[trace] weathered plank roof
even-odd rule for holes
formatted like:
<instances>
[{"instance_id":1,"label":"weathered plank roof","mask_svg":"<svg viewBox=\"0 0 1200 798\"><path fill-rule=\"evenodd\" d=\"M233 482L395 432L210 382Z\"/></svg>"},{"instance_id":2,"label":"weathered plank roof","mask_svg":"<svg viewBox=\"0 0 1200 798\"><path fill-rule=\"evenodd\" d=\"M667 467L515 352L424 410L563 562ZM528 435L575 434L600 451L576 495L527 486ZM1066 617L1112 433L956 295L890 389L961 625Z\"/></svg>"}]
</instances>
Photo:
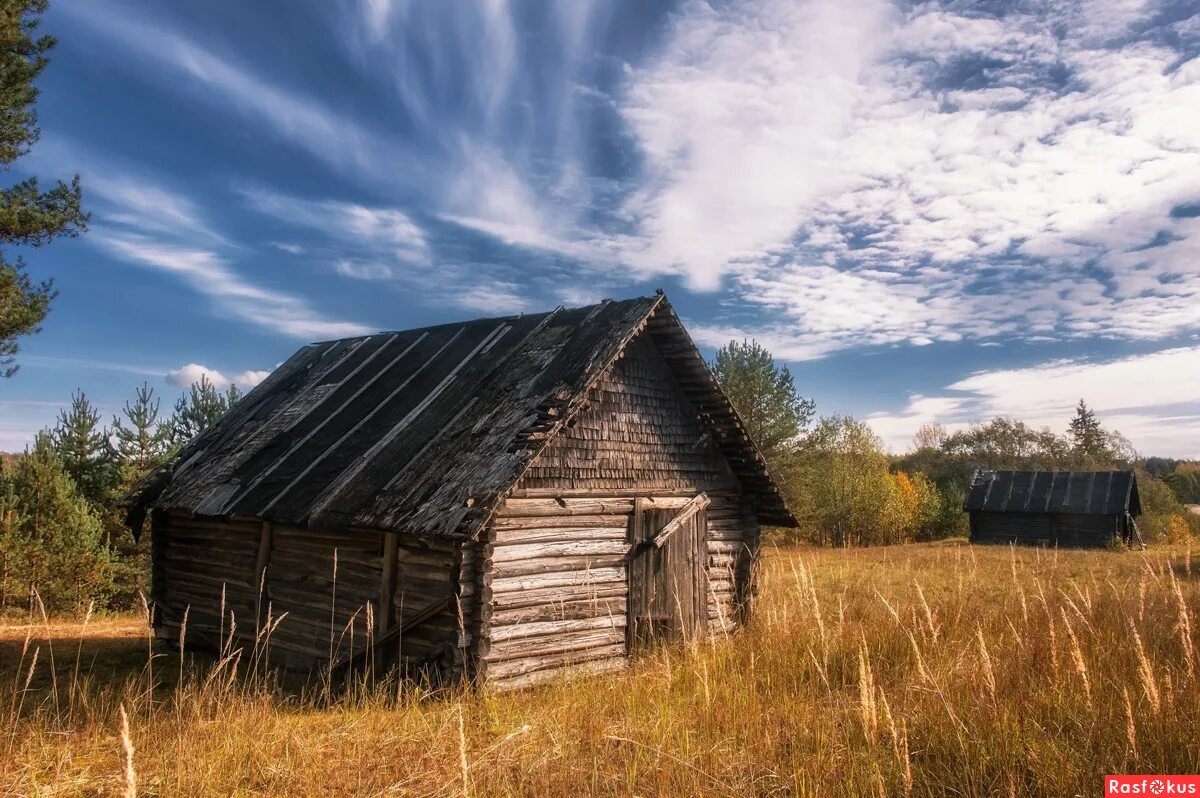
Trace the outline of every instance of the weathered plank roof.
<instances>
[{"instance_id":1,"label":"weathered plank roof","mask_svg":"<svg viewBox=\"0 0 1200 798\"><path fill-rule=\"evenodd\" d=\"M1135 474L1131 471L1074 472L1064 471L993 471L979 470L973 475L963 507L965 511L1024 513L1057 513L1111 515L1140 515L1141 510Z\"/></svg>"},{"instance_id":2,"label":"weathered plank roof","mask_svg":"<svg viewBox=\"0 0 1200 798\"><path fill-rule=\"evenodd\" d=\"M427 535L474 536L541 449L584 404L589 386L603 375L637 334L650 333L707 429L713 429L726 456L764 523L794 526L762 458L663 294L653 296L531 315L485 319L313 344L301 349L233 407L217 425L187 444L174 460L139 483L126 498L131 526L139 528L146 508L154 507L210 516L245 517L326 528L363 527Z\"/></svg>"}]
</instances>

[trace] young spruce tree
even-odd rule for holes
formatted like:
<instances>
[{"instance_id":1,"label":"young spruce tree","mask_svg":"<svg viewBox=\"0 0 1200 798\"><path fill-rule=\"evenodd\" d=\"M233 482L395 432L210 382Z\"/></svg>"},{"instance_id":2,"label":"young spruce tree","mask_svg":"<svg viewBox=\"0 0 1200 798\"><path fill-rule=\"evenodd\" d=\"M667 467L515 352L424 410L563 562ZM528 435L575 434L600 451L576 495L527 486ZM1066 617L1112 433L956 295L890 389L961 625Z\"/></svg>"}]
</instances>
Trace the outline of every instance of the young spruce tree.
<instances>
[{"instance_id":1,"label":"young spruce tree","mask_svg":"<svg viewBox=\"0 0 1200 798\"><path fill-rule=\"evenodd\" d=\"M203 374L200 381L191 385L190 390L177 401L171 421L171 432L173 444L180 445L200 434L217 422L241 397L241 393L235 385L231 385L226 393L221 393Z\"/></svg>"},{"instance_id":2,"label":"young spruce tree","mask_svg":"<svg viewBox=\"0 0 1200 798\"><path fill-rule=\"evenodd\" d=\"M160 401L147 383L135 391L134 399L125 403L121 416L114 416L112 426L118 470L117 484L113 493L115 499L123 495L152 470L166 460L173 450L171 425L160 416ZM143 529L137 540L125 524L125 515L115 500L102 516L109 546L115 555L113 603L117 606L136 606L139 591L148 594L150 565L149 537Z\"/></svg>"},{"instance_id":3,"label":"young spruce tree","mask_svg":"<svg viewBox=\"0 0 1200 798\"><path fill-rule=\"evenodd\" d=\"M122 471L123 481L134 476L134 481L160 464L166 459L171 449L172 429L160 416L160 400L155 397L153 388L146 383L136 389L134 401L126 401L123 411L124 418L114 415L112 426L117 460Z\"/></svg>"},{"instance_id":4,"label":"young spruce tree","mask_svg":"<svg viewBox=\"0 0 1200 798\"><path fill-rule=\"evenodd\" d=\"M73 394L70 410L60 411L57 424L50 434L53 445L60 457L65 469L78 486L80 493L98 509L110 503L117 476L108 430L100 424L100 414L80 389Z\"/></svg>"}]
</instances>

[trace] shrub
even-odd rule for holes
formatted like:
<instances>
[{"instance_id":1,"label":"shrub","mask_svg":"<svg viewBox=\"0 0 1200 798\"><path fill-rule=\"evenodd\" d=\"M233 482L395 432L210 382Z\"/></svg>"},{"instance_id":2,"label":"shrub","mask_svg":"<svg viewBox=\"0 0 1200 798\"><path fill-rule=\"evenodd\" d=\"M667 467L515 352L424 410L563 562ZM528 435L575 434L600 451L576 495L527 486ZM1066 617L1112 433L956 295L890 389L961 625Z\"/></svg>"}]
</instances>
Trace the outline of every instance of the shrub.
<instances>
[{"instance_id":1,"label":"shrub","mask_svg":"<svg viewBox=\"0 0 1200 798\"><path fill-rule=\"evenodd\" d=\"M112 585L112 556L104 544L102 522L85 498L81 496L47 437L38 436L34 447L12 466L6 466L0 481L0 610L13 599L20 600L37 593L50 610L63 610L77 608L92 599L105 600Z\"/></svg>"}]
</instances>

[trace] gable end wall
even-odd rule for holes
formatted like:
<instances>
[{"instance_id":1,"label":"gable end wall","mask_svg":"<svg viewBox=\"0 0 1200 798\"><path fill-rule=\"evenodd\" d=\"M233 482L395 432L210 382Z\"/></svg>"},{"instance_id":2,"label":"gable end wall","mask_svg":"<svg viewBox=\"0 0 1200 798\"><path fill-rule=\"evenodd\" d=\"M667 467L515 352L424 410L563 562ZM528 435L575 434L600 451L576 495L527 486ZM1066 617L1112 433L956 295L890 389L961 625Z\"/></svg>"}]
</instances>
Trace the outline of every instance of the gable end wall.
<instances>
[{"instance_id":1,"label":"gable end wall","mask_svg":"<svg viewBox=\"0 0 1200 798\"><path fill-rule=\"evenodd\" d=\"M627 576L630 522L636 497L653 498L655 507L678 508L701 491L709 494L707 538L708 628L714 633L738 626L751 590L752 561L758 545L758 525L712 436L708 435L647 334L634 341L591 392L587 409L538 456L507 499L476 547L479 634L474 647L476 675L493 687L516 687L537 683L567 672L601 672L626 666Z\"/></svg>"}]
</instances>

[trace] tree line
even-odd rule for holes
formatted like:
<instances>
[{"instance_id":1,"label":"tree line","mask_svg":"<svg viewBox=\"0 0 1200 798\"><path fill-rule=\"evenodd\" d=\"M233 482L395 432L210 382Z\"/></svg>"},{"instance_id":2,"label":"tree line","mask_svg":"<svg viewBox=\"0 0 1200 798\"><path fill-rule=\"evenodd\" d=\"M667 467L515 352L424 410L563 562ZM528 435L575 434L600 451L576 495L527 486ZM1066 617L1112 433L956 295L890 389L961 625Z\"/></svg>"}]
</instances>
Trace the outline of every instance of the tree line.
<instances>
[{"instance_id":1,"label":"tree line","mask_svg":"<svg viewBox=\"0 0 1200 798\"><path fill-rule=\"evenodd\" d=\"M148 384L143 384L108 425L83 391L77 391L52 428L41 431L23 455L6 457L0 468L0 609L39 598L49 607L66 610L91 600L115 607L128 607L138 602L138 593L149 589L148 535L136 542L126 526L118 500L141 479L175 455L181 445L214 424L241 396L235 385L222 393L204 376L176 401L171 415L162 414L159 399Z\"/></svg>"},{"instance_id":2,"label":"tree line","mask_svg":"<svg viewBox=\"0 0 1200 798\"><path fill-rule=\"evenodd\" d=\"M814 401L799 395L787 366L778 366L770 352L755 341L733 341L720 349L711 365L716 376L760 450L800 525L790 538L820 545L843 546L885 544L932 540L968 534L968 520L962 509L968 482L974 470L1137 470L1144 515L1138 522L1144 537L1156 541L1190 540L1200 533L1200 516L1188 512L1184 504L1198 502L1200 463L1139 457L1125 436L1106 428L1082 399L1061 434L1002 416L952 433L936 423L917 430L911 453L890 456L867 423L845 415L817 416Z\"/></svg>"},{"instance_id":3,"label":"tree line","mask_svg":"<svg viewBox=\"0 0 1200 798\"><path fill-rule=\"evenodd\" d=\"M711 367L762 453L800 527L787 533L790 540L828 546L882 545L966 535L967 518L961 510L969 477L976 468L1058 470L1137 469L1144 514L1138 523L1149 541L1190 541L1200 530L1200 516L1188 513L1182 502L1189 498L1200 463L1138 457L1124 436L1106 429L1082 400L1061 434L1002 417L952 433L935 424L918 430L911 453L890 456L867 423L846 415L817 416L815 402L800 395L786 366L778 366L770 352L753 341L734 342L720 348ZM42 431L24 454L4 457L0 463L0 608L28 602L36 594L51 609L70 609L92 599L114 608L134 605L149 582L148 534L135 543L118 505L121 497L151 471L170 460L185 442L213 425L241 396L236 386L222 392L204 377L181 396L167 415L153 389L144 383L108 425L82 390L76 392L51 428Z\"/></svg>"}]
</instances>

